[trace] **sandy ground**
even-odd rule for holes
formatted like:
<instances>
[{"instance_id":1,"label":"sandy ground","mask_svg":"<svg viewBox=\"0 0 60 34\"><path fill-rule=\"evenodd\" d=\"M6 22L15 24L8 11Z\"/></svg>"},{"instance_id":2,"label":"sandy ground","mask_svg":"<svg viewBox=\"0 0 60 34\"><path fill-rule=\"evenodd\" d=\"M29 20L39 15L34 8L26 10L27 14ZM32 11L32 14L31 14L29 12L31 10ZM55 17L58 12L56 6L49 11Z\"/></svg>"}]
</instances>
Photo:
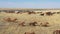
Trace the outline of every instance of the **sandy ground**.
<instances>
[{"instance_id":1,"label":"sandy ground","mask_svg":"<svg viewBox=\"0 0 60 34\"><path fill-rule=\"evenodd\" d=\"M34 30L35 34L53 34L53 31L60 29L60 14L55 14L51 16L42 16L38 14L33 14L29 15L25 13L21 14L8 13L0 13L0 34L24 34L26 32L33 32ZM26 25L31 22L35 21L39 24L42 22L49 22L50 26L51 27L47 27L37 26L24 26L26 27L18 26L18 24L22 21L23 21L27 24ZM18 20L18 22L16 23L10 22L6 22L2 20L5 16L6 17L17 18Z\"/></svg>"}]
</instances>

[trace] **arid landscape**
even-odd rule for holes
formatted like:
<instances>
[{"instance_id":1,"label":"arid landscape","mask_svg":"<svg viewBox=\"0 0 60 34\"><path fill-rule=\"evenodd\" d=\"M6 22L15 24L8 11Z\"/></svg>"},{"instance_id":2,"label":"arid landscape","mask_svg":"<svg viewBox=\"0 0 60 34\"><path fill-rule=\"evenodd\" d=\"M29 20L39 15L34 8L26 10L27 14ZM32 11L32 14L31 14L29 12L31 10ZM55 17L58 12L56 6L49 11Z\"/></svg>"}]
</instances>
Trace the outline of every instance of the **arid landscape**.
<instances>
[{"instance_id":1,"label":"arid landscape","mask_svg":"<svg viewBox=\"0 0 60 34\"><path fill-rule=\"evenodd\" d=\"M26 9L28 10L25 9L24 11L20 11L23 9L13 9L15 10L11 9L6 10L8 9L0 9L0 34L55 34L59 33L60 34L59 32L56 33L57 30L60 31L60 9ZM13 12L14 11L16 12Z\"/></svg>"}]
</instances>

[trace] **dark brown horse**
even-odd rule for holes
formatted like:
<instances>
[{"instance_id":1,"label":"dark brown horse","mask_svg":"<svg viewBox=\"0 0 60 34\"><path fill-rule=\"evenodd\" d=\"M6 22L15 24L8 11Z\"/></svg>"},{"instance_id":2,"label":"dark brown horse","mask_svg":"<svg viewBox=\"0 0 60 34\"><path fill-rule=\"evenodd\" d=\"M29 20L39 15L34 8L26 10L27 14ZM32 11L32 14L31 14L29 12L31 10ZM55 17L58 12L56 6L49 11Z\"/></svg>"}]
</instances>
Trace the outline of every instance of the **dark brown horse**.
<instances>
[{"instance_id":1,"label":"dark brown horse","mask_svg":"<svg viewBox=\"0 0 60 34\"><path fill-rule=\"evenodd\" d=\"M42 16L44 16L44 13L41 13L43 14L39 14Z\"/></svg>"},{"instance_id":2,"label":"dark brown horse","mask_svg":"<svg viewBox=\"0 0 60 34\"><path fill-rule=\"evenodd\" d=\"M60 14L60 12L57 12L57 14Z\"/></svg>"},{"instance_id":3,"label":"dark brown horse","mask_svg":"<svg viewBox=\"0 0 60 34\"><path fill-rule=\"evenodd\" d=\"M54 14L50 12L46 12L46 15L51 16L49 15L53 15Z\"/></svg>"}]
</instances>

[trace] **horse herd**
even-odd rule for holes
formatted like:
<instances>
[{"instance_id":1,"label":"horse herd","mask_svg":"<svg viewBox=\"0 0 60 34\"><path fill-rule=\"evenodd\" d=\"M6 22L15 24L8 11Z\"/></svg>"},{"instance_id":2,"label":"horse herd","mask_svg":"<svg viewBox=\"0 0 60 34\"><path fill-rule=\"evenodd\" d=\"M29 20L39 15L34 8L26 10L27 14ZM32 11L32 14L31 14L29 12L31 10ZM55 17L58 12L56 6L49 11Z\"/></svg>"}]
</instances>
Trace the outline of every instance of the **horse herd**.
<instances>
[{"instance_id":1,"label":"horse herd","mask_svg":"<svg viewBox=\"0 0 60 34\"><path fill-rule=\"evenodd\" d=\"M23 12L18 11L14 12L15 11L11 11L9 12L4 12L7 13L14 13L19 14L28 13L29 15L32 14L40 14L41 16L48 15L49 16L55 14L60 14L60 10L58 13L57 11L55 12L51 11L53 12L47 11L49 12L37 12L37 13L33 11Z\"/></svg>"},{"instance_id":2,"label":"horse herd","mask_svg":"<svg viewBox=\"0 0 60 34\"><path fill-rule=\"evenodd\" d=\"M32 26L37 26L49 27L51 25L49 24L51 23L47 22L42 23L42 22L38 25L38 22L34 21L35 22L31 22L27 25ZM6 17L2 19L7 22L12 22L17 23L18 19L16 18L13 19L9 17L6 18ZM44 16L45 14L49 16L55 14L57 13L56 12L55 12L51 13L53 12L48 12L44 13L40 12L42 13L39 15ZM24 26L22 27L26 26L25 22L24 21L18 24L20 26ZM55 34L60 34L60 30L56 30L52 33ZM35 34L35 32L26 32L23 34ZM29 16L31 14L37 14L34 12L28 12ZM15 13L18 14L21 12L19 12ZM59 13L60 15L60 12L57 12L58 15ZM21 14L22 14L23 13L21 13Z\"/></svg>"},{"instance_id":3,"label":"horse herd","mask_svg":"<svg viewBox=\"0 0 60 34\"><path fill-rule=\"evenodd\" d=\"M3 17L3 21L10 22L18 23L19 22L19 24L17 25L25 26L29 26L28 25L31 26L41 26L48 27L49 26L49 22L40 23L40 25L38 24L39 23L35 21L31 22L27 25L26 25L26 23L24 21L20 22L17 20L19 19L15 18L13 19L9 17L5 17L4 19Z\"/></svg>"},{"instance_id":4,"label":"horse herd","mask_svg":"<svg viewBox=\"0 0 60 34\"><path fill-rule=\"evenodd\" d=\"M54 32L53 30L53 34L60 34L60 30L55 30ZM35 34L35 32L26 32L23 34Z\"/></svg>"},{"instance_id":5,"label":"horse herd","mask_svg":"<svg viewBox=\"0 0 60 34\"><path fill-rule=\"evenodd\" d=\"M37 13L33 11L31 12L26 12L30 15L31 14L40 14L42 16L46 15L50 16L54 14L60 14L60 12L44 12L46 13L42 12L37 12ZM20 12L17 12L18 15ZM21 13L22 15L22 12Z\"/></svg>"},{"instance_id":6,"label":"horse herd","mask_svg":"<svg viewBox=\"0 0 60 34\"><path fill-rule=\"evenodd\" d=\"M29 26L38 26L49 27L49 22L40 23L40 25L35 25L38 24L35 20L34 22L29 23ZM13 19L9 18L4 18L3 20L7 21L8 22L15 22L19 19L15 18ZM24 20L23 22L18 24L18 25L23 27L26 26ZM52 32L54 33L52 34L60 34L60 30L56 30ZM26 32L23 34L37 34L34 32Z\"/></svg>"}]
</instances>

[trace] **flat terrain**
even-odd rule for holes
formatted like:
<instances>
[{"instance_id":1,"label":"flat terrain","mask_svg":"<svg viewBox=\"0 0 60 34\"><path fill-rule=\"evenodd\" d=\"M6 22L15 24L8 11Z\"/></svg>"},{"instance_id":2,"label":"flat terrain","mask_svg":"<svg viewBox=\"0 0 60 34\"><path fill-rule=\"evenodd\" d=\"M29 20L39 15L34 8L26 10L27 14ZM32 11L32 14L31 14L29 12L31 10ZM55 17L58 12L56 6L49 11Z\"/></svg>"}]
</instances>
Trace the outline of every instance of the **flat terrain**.
<instances>
[{"instance_id":1,"label":"flat terrain","mask_svg":"<svg viewBox=\"0 0 60 34\"><path fill-rule=\"evenodd\" d=\"M35 34L53 34L53 31L60 29L60 14L55 14L51 16L42 16L39 14L32 14L30 15L26 13L21 14L9 13L0 13L0 34L24 34L26 32L33 32L34 30ZM21 22L23 21L27 24L25 25L28 25L28 23L35 21L39 24L42 22L49 22L50 26L48 27L36 26L19 26L18 24ZM19 21L15 23L13 22L6 22L2 19L5 17L11 17L13 20L13 18L17 18L18 20L16 21Z\"/></svg>"}]
</instances>

